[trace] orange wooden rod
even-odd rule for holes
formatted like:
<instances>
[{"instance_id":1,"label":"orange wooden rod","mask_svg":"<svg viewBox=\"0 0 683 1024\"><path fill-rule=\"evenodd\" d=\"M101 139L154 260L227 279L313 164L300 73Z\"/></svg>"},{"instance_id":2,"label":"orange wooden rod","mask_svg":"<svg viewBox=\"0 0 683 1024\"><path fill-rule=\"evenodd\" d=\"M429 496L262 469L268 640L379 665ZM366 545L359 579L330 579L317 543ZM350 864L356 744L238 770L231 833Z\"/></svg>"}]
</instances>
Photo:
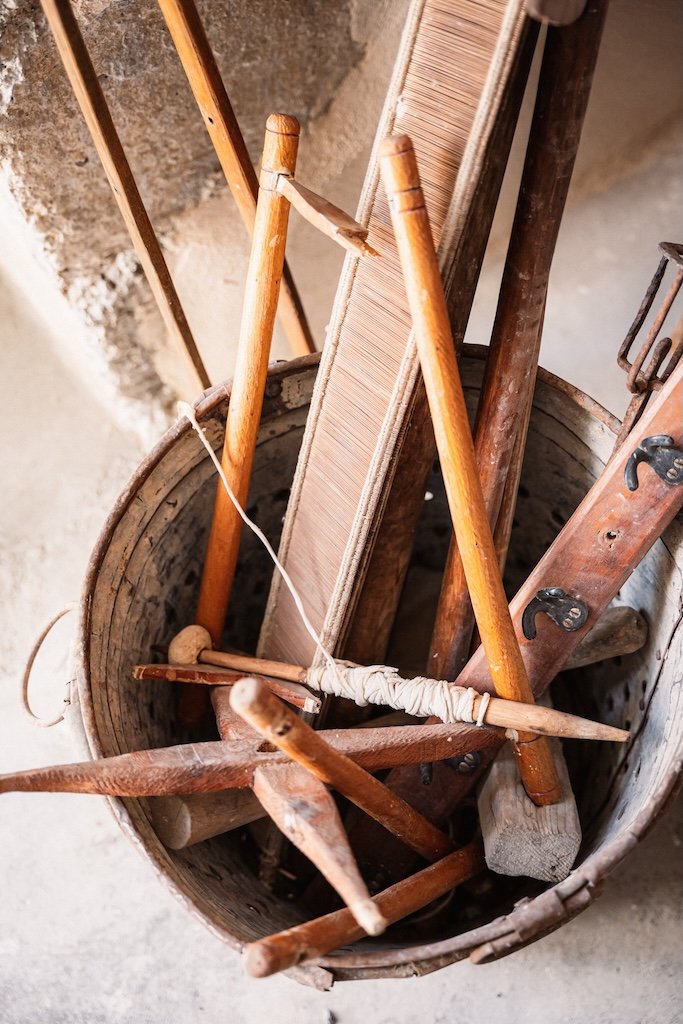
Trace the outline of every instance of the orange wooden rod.
<instances>
[{"instance_id":1,"label":"orange wooden rod","mask_svg":"<svg viewBox=\"0 0 683 1024\"><path fill-rule=\"evenodd\" d=\"M302 961L319 958L334 950L348 945L363 937L364 933L347 908L295 926L287 930L249 944L245 950L245 964L247 972L254 977L265 977L294 966ZM443 858L435 864L386 889L372 898L378 910L386 921L393 923L417 911L481 871L485 866L481 841L475 841Z\"/></svg>"},{"instance_id":2,"label":"orange wooden rod","mask_svg":"<svg viewBox=\"0 0 683 1024\"><path fill-rule=\"evenodd\" d=\"M41 0L42 8L53 35L66 73L84 118L141 265L168 332L177 344L179 352L191 365L193 375L202 389L209 387L211 382L201 358L166 264L161 248L146 210L111 116L98 76L93 66L69 0Z\"/></svg>"},{"instance_id":3,"label":"orange wooden rod","mask_svg":"<svg viewBox=\"0 0 683 1024\"><path fill-rule=\"evenodd\" d=\"M277 174L294 174L299 137L299 124L295 118L274 113L268 119L263 153L262 174L246 287L237 357L227 418L222 464L227 479L241 505L246 504L260 418L280 282L283 268L290 203L274 189ZM207 629L216 645L220 641L236 565L241 532L241 520L219 481L216 496L195 621Z\"/></svg>"},{"instance_id":4,"label":"orange wooden rod","mask_svg":"<svg viewBox=\"0 0 683 1024\"><path fill-rule=\"evenodd\" d=\"M235 684L230 693L231 707L268 740L322 781L336 789L426 859L435 861L453 849L452 844L448 837L356 763L334 748L276 697L256 678L247 678Z\"/></svg>"},{"instance_id":5,"label":"orange wooden rod","mask_svg":"<svg viewBox=\"0 0 683 1024\"><path fill-rule=\"evenodd\" d=\"M451 516L478 626L496 692L502 697L532 704L533 696L511 620L481 489L444 294L412 143L406 135L385 139L380 150L380 166L388 197L434 429ZM552 804L562 799L562 789L546 739L523 733L515 745L523 783L530 798L537 804Z\"/></svg>"},{"instance_id":6,"label":"orange wooden rod","mask_svg":"<svg viewBox=\"0 0 683 1024\"><path fill-rule=\"evenodd\" d=\"M234 200L250 236L253 232L257 205L258 180L199 14L193 0L158 0L163 16L217 155ZM315 351L315 346L292 275L285 262L280 289L278 314L294 355L304 355Z\"/></svg>"}]
</instances>

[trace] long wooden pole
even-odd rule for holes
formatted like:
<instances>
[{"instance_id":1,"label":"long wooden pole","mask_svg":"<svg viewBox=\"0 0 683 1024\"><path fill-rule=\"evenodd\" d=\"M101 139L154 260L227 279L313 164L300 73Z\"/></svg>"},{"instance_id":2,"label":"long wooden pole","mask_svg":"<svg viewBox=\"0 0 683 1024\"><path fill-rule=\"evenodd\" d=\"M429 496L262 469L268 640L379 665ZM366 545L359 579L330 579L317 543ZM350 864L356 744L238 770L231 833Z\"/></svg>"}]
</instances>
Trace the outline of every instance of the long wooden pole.
<instances>
[{"instance_id":1,"label":"long wooden pole","mask_svg":"<svg viewBox=\"0 0 683 1024\"><path fill-rule=\"evenodd\" d=\"M158 0L163 16L217 155L230 190L250 236L253 234L257 204L258 180L199 14L193 0ZM286 263L283 268L278 307L278 314L294 355L304 355L315 351L315 344L291 273Z\"/></svg>"},{"instance_id":2,"label":"long wooden pole","mask_svg":"<svg viewBox=\"0 0 683 1024\"><path fill-rule=\"evenodd\" d=\"M388 196L415 334L453 524L475 613L496 693L501 697L532 703L533 696L509 613L479 480L442 283L412 143L406 135L385 139L380 151L380 166ZM562 797L562 787L546 740L524 733L515 744L521 776L529 797L538 805L557 803Z\"/></svg>"},{"instance_id":3,"label":"long wooden pole","mask_svg":"<svg viewBox=\"0 0 683 1024\"><path fill-rule=\"evenodd\" d=\"M105 98L69 0L41 0L43 10L55 40L66 73L85 120L133 245L167 329L176 343L184 360L188 360L193 377L201 389L209 387L211 383L194 340L154 231L115 127Z\"/></svg>"},{"instance_id":4,"label":"long wooden pole","mask_svg":"<svg viewBox=\"0 0 683 1024\"><path fill-rule=\"evenodd\" d=\"M263 154L261 180L245 294L237 357L226 424L226 431L221 463L226 477L238 501L243 507L246 503L261 413L270 349L283 267L290 203L276 191L277 174L294 175L300 127L296 119L282 114L273 114L268 118ZM219 645L236 565L241 532L241 519L219 481L217 489L195 620L209 631L214 644Z\"/></svg>"}]
</instances>

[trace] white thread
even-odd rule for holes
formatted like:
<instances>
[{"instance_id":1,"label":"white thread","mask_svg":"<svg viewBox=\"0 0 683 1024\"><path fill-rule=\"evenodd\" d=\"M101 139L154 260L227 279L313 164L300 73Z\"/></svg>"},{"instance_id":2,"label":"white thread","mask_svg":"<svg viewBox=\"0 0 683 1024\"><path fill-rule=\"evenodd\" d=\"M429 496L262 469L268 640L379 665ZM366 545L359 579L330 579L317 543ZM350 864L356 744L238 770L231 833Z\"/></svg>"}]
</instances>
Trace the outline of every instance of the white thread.
<instances>
[{"instance_id":1,"label":"white thread","mask_svg":"<svg viewBox=\"0 0 683 1024\"><path fill-rule=\"evenodd\" d=\"M482 726L491 695L481 695L475 689L460 687L451 682L420 677L405 680L393 669L379 665L365 667L342 661L336 661L334 675L325 666L313 667L308 670L306 681L309 686L322 692L351 699L361 706L369 703L389 706L417 717L436 716L444 722L463 722ZM475 700L479 695L482 699L476 717L474 712Z\"/></svg>"},{"instance_id":2,"label":"white thread","mask_svg":"<svg viewBox=\"0 0 683 1024\"><path fill-rule=\"evenodd\" d=\"M228 482L222 467L211 445L196 418L194 408L188 403L182 401L177 403L178 414L186 417L196 432L209 455L217 471L228 496L244 523L257 537L266 549L289 591L306 629L327 663L330 671L334 677L338 676L335 660L323 645L321 640L307 616L301 599L289 575L277 556L264 533L248 516L240 504Z\"/></svg>"},{"instance_id":3,"label":"white thread","mask_svg":"<svg viewBox=\"0 0 683 1024\"><path fill-rule=\"evenodd\" d=\"M479 728L484 725L485 718L491 698L491 694L485 692L481 695L481 699L476 720L476 724Z\"/></svg>"}]
</instances>

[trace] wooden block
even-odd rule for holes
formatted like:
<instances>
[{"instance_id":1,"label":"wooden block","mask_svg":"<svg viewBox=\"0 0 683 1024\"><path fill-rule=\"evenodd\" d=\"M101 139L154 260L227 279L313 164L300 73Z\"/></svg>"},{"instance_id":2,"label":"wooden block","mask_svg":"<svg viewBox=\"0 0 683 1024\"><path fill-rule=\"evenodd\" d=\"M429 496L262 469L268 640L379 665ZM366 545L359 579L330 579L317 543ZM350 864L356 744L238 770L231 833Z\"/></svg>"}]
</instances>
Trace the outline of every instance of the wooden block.
<instances>
[{"instance_id":1,"label":"wooden block","mask_svg":"<svg viewBox=\"0 0 683 1024\"><path fill-rule=\"evenodd\" d=\"M557 882L567 877L577 855L581 840L581 827L560 741L551 739L550 744L564 794L559 803L537 807L527 796L520 780L518 768L511 745L505 744L493 763L479 793L478 804L487 866L499 874L530 877L545 881Z\"/></svg>"},{"instance_id":2,"label":"wooden block","mask_svg":"<svg viewBox=\"0 0 683 1024\"><path fill-rule=\"evenodd\" d=\"M178 796L149 798L153 827L159 839L168 849L179 850L239 827L265 816L265 811L250 789L236 789L213 793L201 793Z\"/></svg>"}]
</instances>

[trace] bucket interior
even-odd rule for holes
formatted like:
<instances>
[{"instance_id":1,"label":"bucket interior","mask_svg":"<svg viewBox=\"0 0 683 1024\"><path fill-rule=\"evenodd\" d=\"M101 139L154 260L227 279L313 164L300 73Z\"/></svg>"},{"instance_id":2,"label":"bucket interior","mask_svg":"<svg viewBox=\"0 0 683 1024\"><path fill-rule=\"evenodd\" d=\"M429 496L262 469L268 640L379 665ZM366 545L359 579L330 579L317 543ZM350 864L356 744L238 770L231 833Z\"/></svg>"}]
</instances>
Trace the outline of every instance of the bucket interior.
<instances>
[{"instance_id":1,"label":"bucket interior","mask_svg":"<svg viewBox=\"0 0 683 1024\"><path fill-rule=\"evenodd\" d=\"M133 682L130 669L139 662L165 661L169 639L192 620L216 484L213 468L190 426L177 425L147 458L110 515L92 560L84 590L80 644L79 693L91 752L97 757L184 742L191 738L176 725L174 685L166 682ZM683 553L680 519L659 539L615 600L640 610L649 624L649 641L640 652L560 675L551 690L556 707L632 730L632 740L627 745L565 742L565 750L585 836L577 865L607 850L615 839L654 817L653 794L666 787L680 765ZM506 579L510 597L538 561L600 473L612 450L616 421L585 396L542 371L537 387ZM256 878L253 841L245 827L178 852L165 849L154 832L147 800L113 800L112 806L122 825L188 906L235 947L301 921L306 916L295 902L267 891ZM247 510L277 547L315 376L315 362L308 358L271 369ZM516 902L551 886L526 879L509 879L489 874L448 905L406 926L397 926L378 939L356 943L354 954L372 953L372 977L391 976L396 950L410 948L414 962L426 957L424 945L438 941L446 952L439 965L462 956L471 930L510 912ZM407 672L421 671L451 529L444 493L436 465L430 483L388 660ZM247 652L254 652L272 575L272 564L255 537L245 532L224 642ZM219 388L204 399L198 415L217 449L220 445L227 401ZM474 408L483 370L481 354L471 349L461 362L468 404ZM339 959L331 955L322 963L334 972ZM213 732L194 739L218 738Z\"/></svg>"}]
</instances>

